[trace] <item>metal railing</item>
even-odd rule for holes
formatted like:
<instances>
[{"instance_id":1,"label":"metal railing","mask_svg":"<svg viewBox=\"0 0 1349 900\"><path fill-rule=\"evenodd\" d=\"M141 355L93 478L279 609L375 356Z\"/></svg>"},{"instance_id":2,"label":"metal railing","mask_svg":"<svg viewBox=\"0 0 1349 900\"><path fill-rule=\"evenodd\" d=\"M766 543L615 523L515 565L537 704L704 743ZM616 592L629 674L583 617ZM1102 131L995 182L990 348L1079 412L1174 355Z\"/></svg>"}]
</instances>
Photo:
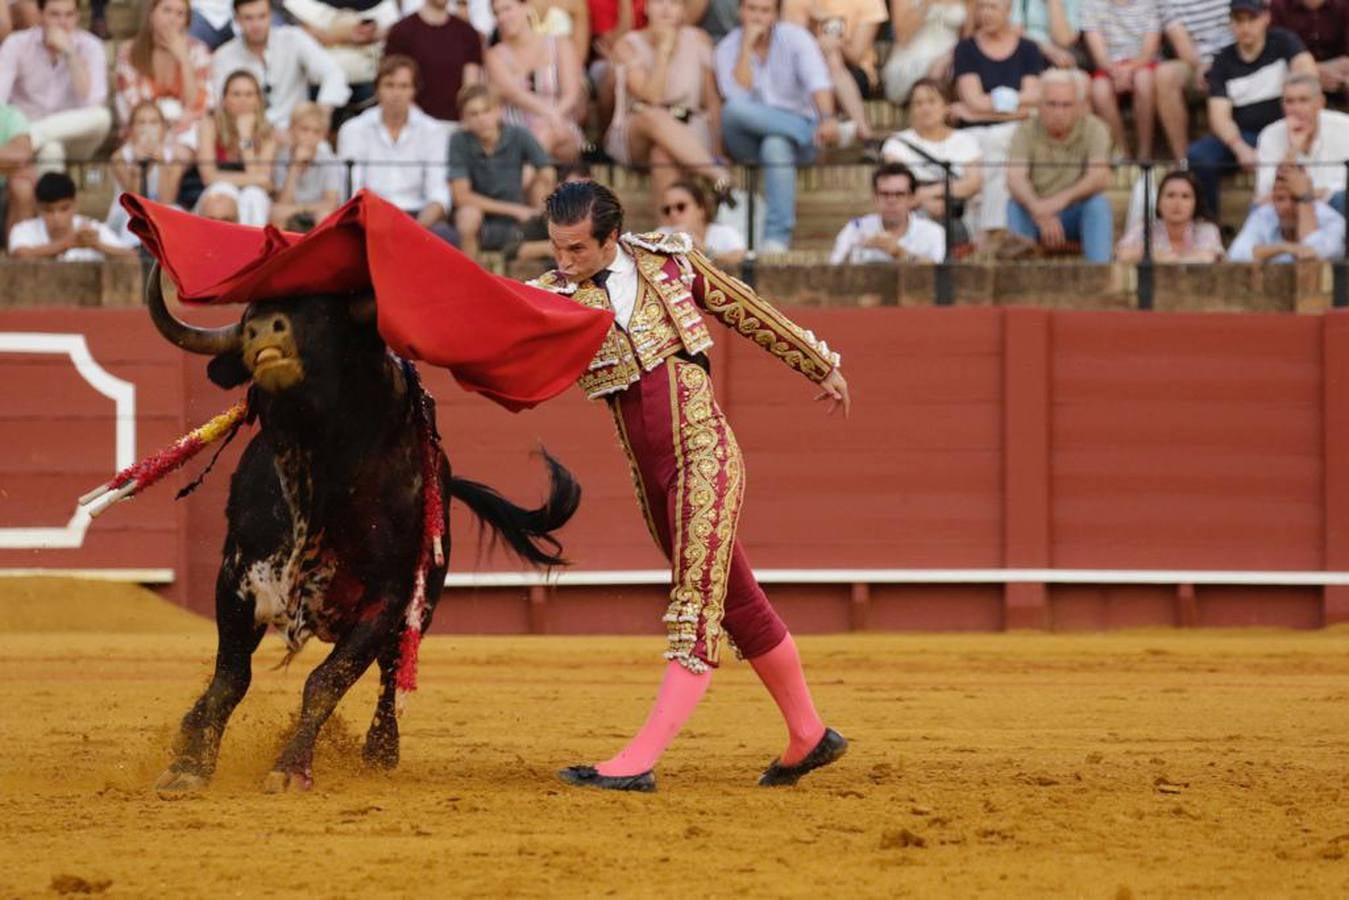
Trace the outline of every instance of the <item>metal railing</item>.
<instances>
[{"instance_id":1,"label":"metal railing","mask_svg":"<svg viewBox=\"0 0 1349 900\"><path fill-rule=\"evenodd\" d=\"M1155 199L1159 169L1180 165L1151 161L1115 160L1111 168L1137 167L1142 190L1142 254L1136 265L1135 301L1140 310L1152 310L1155 304L1157 262L1154 255L1154 233L1158 223ZM737 165L744 188L747 210L745 236L749 251L742 265L741 277L753 285L758 267L756 224L767 165ZM955 257L956 232L951 203L946 202L940 224L945 234L945 256L934 265L933 302L944 307L957 302L955 276L961 264ZM331 159L309 161L310 167L339 166L343 169L342 200L350 197L362 182L357 169L378 169L417 168L447 171L446 160L368 160ZM1349 307L1349 227L1345 231L1345 245L1338 259L1329 260L1333 274L1332 304L1340 308ZM930 166L940 168L945 197L951 197L958 163L936 157L913 142L901 141ZM616 183L622 173L650 174L652 166L624 167L610 161L591 166L603 182ZM862 162L821 164L791 168L814 173L855 170L873 173L877 163ZM139 160L141 193L148 193L152 167L162 164L152 160ZM1349 185L1349 160L1328 162L1309 162L1301 165L1307 170L1337 165L1345 170L1345 182ZM67 160L67 167L106 166L112 161L102 160ZM1017 161L978 162L986 170L1026 164ZM858 194L858 212L870 207L871 197ZM195 165L194 159L173 163L189 169ZM270 171L287 159L266 161ZM1083 163L1066 163L1060 165L1083 170ZM1034 162L1036 169L1054 165ZM1261 166L1272 167L1282 163L1268 163Z\"/></svg>"}]
</instances>

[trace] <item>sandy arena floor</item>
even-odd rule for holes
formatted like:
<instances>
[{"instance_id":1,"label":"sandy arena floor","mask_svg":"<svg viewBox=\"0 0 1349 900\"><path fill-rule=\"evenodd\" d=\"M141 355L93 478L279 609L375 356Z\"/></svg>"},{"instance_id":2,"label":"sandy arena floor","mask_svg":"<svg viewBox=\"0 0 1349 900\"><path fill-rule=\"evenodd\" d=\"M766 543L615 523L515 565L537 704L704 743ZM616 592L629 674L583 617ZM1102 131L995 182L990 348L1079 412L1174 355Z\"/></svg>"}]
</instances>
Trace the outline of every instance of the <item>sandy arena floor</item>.
<instances>
[{"instance_id":1,"label":"sandy arena floor","mask_svg":"<svg viewBox=\"0 0 1349 900\"><path fill-rule=\"evenodd\" d=\"M264 796L259 788L308 671L325 649L315 641L287 672L270 669L282 655L278 639L264 641L252 689L226 735L216 782L205 795L165 802L151 792L178 721L210 673L213 628L130 588L80 587L59 593L67 631L52 632L52 592L0 585L0 898L89 890L124 896L811 896L1333 897L1349 892L1349 632L1148 632L1084 636L843 636L800 640L819 703L828 720L854 741L848 757L793 789L760 790L753 780L781 745L777 712L746 664L728 664L659 771L661 793L634 797L563 788L551 775L558 766L604 756L641 722L660 670L657 639L435 638L423 647L422 685L403 719L403 766L393 775L368 774L351 762L373 705L374 680L359 684L325 738L311 795Z\"/></svg>"}]
</instances>

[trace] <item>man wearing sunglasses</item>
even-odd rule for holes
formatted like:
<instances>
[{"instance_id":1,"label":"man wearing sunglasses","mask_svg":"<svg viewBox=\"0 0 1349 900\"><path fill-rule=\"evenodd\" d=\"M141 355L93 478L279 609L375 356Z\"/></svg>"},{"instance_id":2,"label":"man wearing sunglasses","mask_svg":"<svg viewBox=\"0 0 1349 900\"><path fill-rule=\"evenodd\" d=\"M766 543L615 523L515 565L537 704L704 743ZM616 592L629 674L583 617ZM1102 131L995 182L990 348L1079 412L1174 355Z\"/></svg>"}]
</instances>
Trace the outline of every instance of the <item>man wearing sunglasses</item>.
<instances>
[{"instance_id":1,"label":"man wearing sunglasses","mask_svg":"<svg viewBox=\"0 0 1349 900\"><path fill-rule=\"evenodd\" d=\"M795 643L755 579L736 534L744 488L744 463L732 432L714 397L705 350L713 343L699 311L709 312L821 387L819 398L848 414L850 398L837 353L754 294L749 287L715 268L685 234L623 234L623 210L612 191L593 182L561 185L544 206L557 268L532 283L589 307L612 310L616 320L579 385L589 397L606 399L628 458L648 530L672 564L672 589L665 617L668 642L664 677L647 721L624 749L603 763L565 768L557 774L567 784L611 790L654 792L654 766L701 699L723 652L731 642L765 684L787 722L789 747L758 780L764 786L787 785L844 755L848 742L819 719L805 681Z\"/></svg>"},{"instance_id":2,"label":"man wearing sunglasses","mask_svg":"<svg viewBox=\"0 0 1349 900\"><path fill-rule=\"evenodd\" d=\"M910 215L917 204L915 175L902 163L887 163L877 169L872 176L875 213L850 220L838 234L830 260L831 265L903 262L937 263L945 257L945 234L942 227L924 217Z\"/></svg>"}]
</instances>

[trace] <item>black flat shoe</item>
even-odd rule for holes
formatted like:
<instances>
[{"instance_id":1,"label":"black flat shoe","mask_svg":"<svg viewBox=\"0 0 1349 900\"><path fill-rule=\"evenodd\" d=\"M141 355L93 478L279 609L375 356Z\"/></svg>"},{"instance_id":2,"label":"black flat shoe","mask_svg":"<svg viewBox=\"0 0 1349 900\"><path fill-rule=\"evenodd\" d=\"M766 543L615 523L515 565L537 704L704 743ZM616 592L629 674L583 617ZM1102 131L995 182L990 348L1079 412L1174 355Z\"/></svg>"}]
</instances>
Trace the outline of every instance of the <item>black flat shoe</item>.
<instances>
[{"instance_id":1,"label":"black flat shoe","mask_svg":"<svg viewBox=\"0 0 1349 900\"><path fill-rule=\"evenodd\" d=\"M827 728L823 736L810 753L797 764L792 766L784 766L777 759L765 770L758 782L760 786L770 787L795 785L800 778L811 771L834 762L847 752L848 742L845 738L831 728Z\"/></svg>"},{"instance_id":2,"label":"black flat shoe","mask_svg":"<svg viewBox=\"0 0 1349 900\"><path fill-rule=\"evenodd\" d=\"M557 774L560 780L570 785L608 790L644 792L656 792L656 780L652 770L637 775L623 776L606 776L599 773L594 767L586 765L576 765L559 770Z\"/></svg>"}]
</instances>

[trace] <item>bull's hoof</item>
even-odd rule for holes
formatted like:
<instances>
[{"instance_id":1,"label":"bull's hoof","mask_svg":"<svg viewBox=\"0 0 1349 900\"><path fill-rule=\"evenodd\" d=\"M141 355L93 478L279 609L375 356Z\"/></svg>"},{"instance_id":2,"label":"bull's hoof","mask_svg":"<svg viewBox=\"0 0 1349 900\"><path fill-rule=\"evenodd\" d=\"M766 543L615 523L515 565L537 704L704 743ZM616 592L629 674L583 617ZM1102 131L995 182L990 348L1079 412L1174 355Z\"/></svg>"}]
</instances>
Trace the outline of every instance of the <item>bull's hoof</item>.
<instances>
[{"instance_id":1,"label":"bull's hoof","mask_svg":"<svg viewBox=\"0 0 1349 900\"><path fill-rule=\"evenodd\" d=\"M159 777L155 782L154 789L157 793L165 795L178 795L198 792L204 790L208 784L209 779L205 776L187 771L180 770L174 766L170 766Z\"/></svg>"},{"instance_id":2,"label":"bull's hoof","mask_svg":"<svg viewBox=\"0 0 1349 900\"><path fill-rule=\"evenodd\" d=\"M378 734L372 731L367 737L363 750L363 760L368 767L381 770L393 770L398 766L400 759L399 739L396 733L392 735L384 734Z\"/></svg>"},{"instance_id":3,"label":"bull's hoof","mask_svg":"<svg viewBox=\"0 0 1349 900\"><path fill-rule=\"evenodd\" d=\"M264 793L273 794L291 792L306 792L313 788L313 775L308 771L294 771L272 770L266 777L263 787Z\"/></svg>"}]
</instances>

